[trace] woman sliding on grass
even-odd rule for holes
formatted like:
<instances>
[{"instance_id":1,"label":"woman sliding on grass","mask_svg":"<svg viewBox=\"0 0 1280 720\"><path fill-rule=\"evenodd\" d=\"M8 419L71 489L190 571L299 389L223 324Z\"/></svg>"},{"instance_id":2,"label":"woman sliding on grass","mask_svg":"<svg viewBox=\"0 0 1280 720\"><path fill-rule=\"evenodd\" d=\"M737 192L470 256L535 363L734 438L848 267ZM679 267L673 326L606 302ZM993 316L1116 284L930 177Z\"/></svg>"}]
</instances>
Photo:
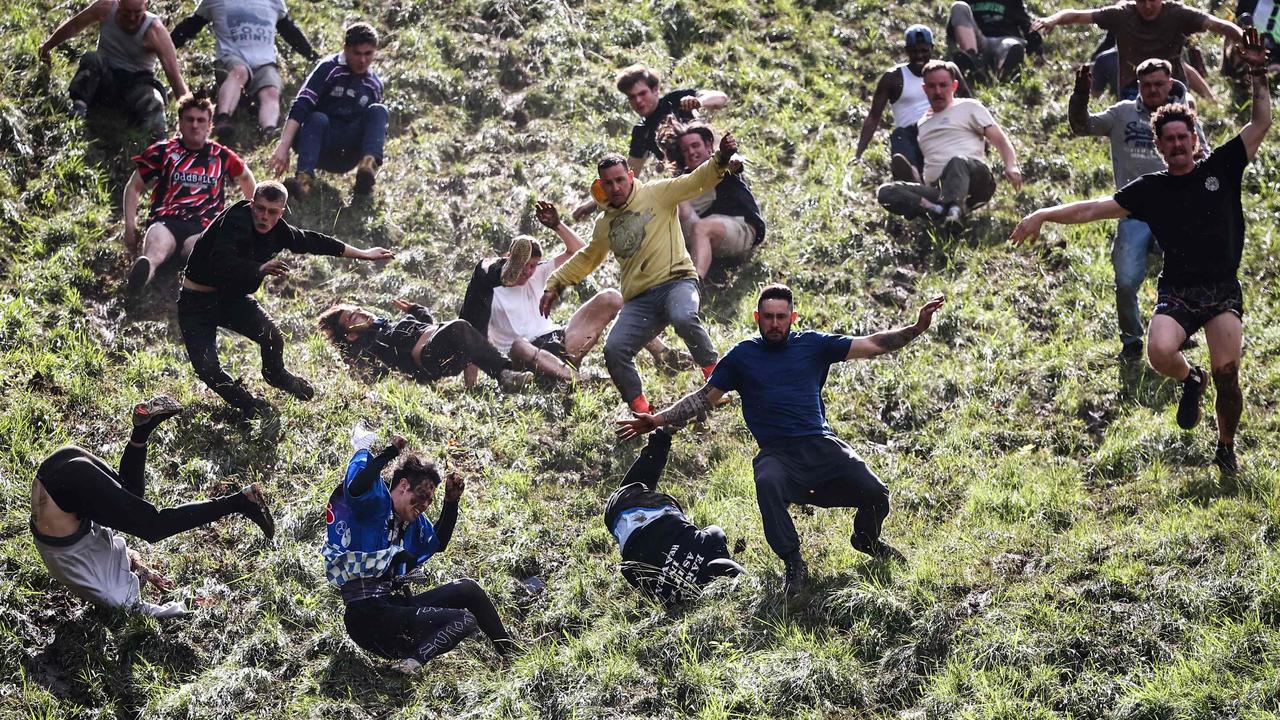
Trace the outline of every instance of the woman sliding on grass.
<instances>
[{"instance_id":1,"label":"woman sliding on grass","mask_svg":"<svg viewBox=\"0 0 1280 720\"><path fill-rule=\"evenodd\" d=\"M159 396L134 408L132 419L133 429L121 459L118 473L97 456L79 446L65 446L43 460L31 485L31 511L30 526L38 552L51 574L81 598L110 607L135 608L147 614L162 616L178 615L187 612L181 602L158 606L140 601L140 582L147 582L164 591L174 586L168 579L149 569L113 530L154 542L216 521L233 514L241 514L259 526L269 540L274 535L274 524L258 483L223 497L160 510L145 499L145 468L148 437L163 420L179 413L182 407L169 397Z\"/></svg>"},{"instance_id":2,"label":"woman sliding on grass","mask_svg":"<svg viewBox=\"0 0 1280 720\"><path fill-rule=\"evenodd\" d=\"M452 649L479 627L504 657L515 648L486 592L473 580L461 579L411 597L406 587L410 574L433 555L446 549L453 533L465 480L455 473L447 475L442 509L435 526L422 514L431 505L441 480L435 464L409 452L396 465L387 484L380 472L407 447L407 440L395 435L388 447L375 457L369 449L374 436L358 427L351 438L356 448L341 485L332 492L326 512L328 535L323 551L328 581L339 587L346 609L344 621L349 634L359 647L383 657L400 661L396 668L410 674L429 660Z\"/></svg>"}]
</instances>

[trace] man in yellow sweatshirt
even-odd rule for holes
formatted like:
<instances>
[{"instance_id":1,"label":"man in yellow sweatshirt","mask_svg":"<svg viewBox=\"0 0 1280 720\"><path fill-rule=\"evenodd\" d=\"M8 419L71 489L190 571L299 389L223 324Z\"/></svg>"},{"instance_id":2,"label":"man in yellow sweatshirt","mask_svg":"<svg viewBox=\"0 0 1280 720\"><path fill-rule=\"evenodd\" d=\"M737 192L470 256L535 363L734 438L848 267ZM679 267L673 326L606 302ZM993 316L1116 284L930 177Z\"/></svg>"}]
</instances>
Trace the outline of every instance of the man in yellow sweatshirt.
<instances>
[{"instance_id":1,"label":"man in yellow sweatshirt","mask_svg":"<svg viewBox=\"0 0 1280 720\"><path fill-rule=\"evenodd\" d=\"M601 159L592 192L604 212L595 225L592 240L549 277L539 307L547 316L562 291L594 272L611 250L621 264L620 282L624 305L603 347L607 369L624 400L636 412L651 412L633 359L639 350L669 324L682 339L706 377L714 367L718 356L699 317L699 289L697 272L685 245L678 215L678 203L694 198L715 187L729 169L738 145L731 133L724 134L717 153L692 172L676 178L645 182L636 181L623 155L610 154Z\"/></svg>"}]
</instances>

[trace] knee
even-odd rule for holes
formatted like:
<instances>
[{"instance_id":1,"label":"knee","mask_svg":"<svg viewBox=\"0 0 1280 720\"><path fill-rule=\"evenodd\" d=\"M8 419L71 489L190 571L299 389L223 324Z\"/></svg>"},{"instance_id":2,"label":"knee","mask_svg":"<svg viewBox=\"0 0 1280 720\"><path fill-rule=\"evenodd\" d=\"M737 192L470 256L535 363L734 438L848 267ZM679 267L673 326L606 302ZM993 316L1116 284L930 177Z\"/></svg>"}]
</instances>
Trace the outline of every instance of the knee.
<instances>
[{"instance_id":1,"label":"knee","mask_svg":"<svg viewBox=\"0 0 1280 720\"><path fill-rule=\"evenodd\" d=\"M310 114L302 125L302 129L310 129L318 131L322 131L328 128L330 124L330 120L326 113L315 111Z\"/></svg>"},{"instance_id":2,"label":"knee","mask_svg":"<svg viewBox=\"0 0 1280 720\"><path fill-rule=\"evenodd\" d=\"M225 82L229 83L233 83L239 86L243 86L249 79L249 73L247 68L243 65L236 65L228 71L227 78Z\"/></svg>"},{"instance_id":3,"label":"knee","mask_svg":"<svg viewBox=\"0 0 1280 720\"><path fill-rule=\"evenodd\" d=\"M272 86L267 86L258 91L259 102L266 103L279 102L280 92L278 87Z\"/></svg>"},{"instance_id":4,"label":"knee","mask_svg":"<svg viewBox=\"0 0 1280 720\"><path fill-rule=\"evenodd\" d=\"M101 57L97 51L90 51L83 54L80 59L78 67L83 70L90 70L97 71L103 68Z\"/></svg>"},{"instance_id":5,"label":"knee","mask_svg":"<svg viewBox=\"0 0 1280 720\"><path fill-rule=\"evenodd\" d=\"M613 334L606 341L604 347L603 352L607 365L612 366L626 362L631 356L629 350L623 346L623 343L614 340Z\"/></svg>"},{"instance_id":6,"label":"knee","mask_svg":"<svg viewBox=\"0 0 1280 720\"><path fill-rule=\"evenodd\" d=\"M621 310L624 301L621 294L618 290L610 288L599 292L596 296L597 301L602 308L610 312L610 314L615 315Z\"/></svg>"},{"instance_id":7,"label":"knee","mask_svg":"<svg viewBox=\"0 0 1280 720\"><path fill-rule=\"evenodd\" d=\"M1154 337L1149 334L1147 348L1147 354L1149 362L1154 366L1159 366L1164 364L1173 359L1180 351L1181 342L1175 343L1167 339Z\"/></svg>"},{"instance_id":8,"label":"knee","mask_svg":"<svg viewBox=\"0 0 1280 720\"><path fill-rule=\"evenodd\" d=\"M950 8L950 16L953 21L959 16L963 16L971 14L971 7L967 2L961 1L953 2Z\"/></svg>"},{"instance_id":9,"label":"knee","mask_svg":"<svg viewBox=\"0 0 1280 720\"><path fill-rule=\"evenodd\" d=\"M1238 387L1239 361L1232 360L1221 365L1213 367L1211 371L1215 386L1219 389L1232 389Z\"/></svg>"},{"instance_id":10,"label":"knee","mask_svg":"<svg viewBox=\"0 0 1280 720\"><path fill-rule=\"evenodd\" d=\"M710 219L701 219L693 224L692 232L694 239L704 241L709 240L712 233L715 228L717 221Z\"/></svg>"},{"instance_id":11,"label":"knee","mask_svg":"<svg viewBox=\"0 0 1280 720\"><path fill-rule=\"evenodd\" d=\"M387 107L383 104L379 103L375 103L368 106L365 111L365 115L366 119L386 124L389 118L389 112Z\"/></svg>"},{"instance_id":12,"label":"knee","mask_svg":"<svg viewBox=\"0 0 1280 720\"><path fill-rule=\"evenodd\" d=\"M727 538L722 528L717 525L709 525L702 531L711 538L721 542L727 542Z\"/></svg>"},{"instance_id":13,"label":"knee","mask_svg":"<svg viewBox=\"0 0 1280 720\"><path fill-rule=\"evenodd\" d=\"M468 578L463 578L452 582L453 589L465 599L468 607L470 607L474 601L487 600L487 596L484 590L474 579Z\"/></svg>"},{"instance_id":14,"label":"knee","mask_svg":"<svg viewBox=\"0 0 1280 720\"><path fill-rule=\"evenodd\" d=\"M884 207L888 207L894 204L896 199L896 188L898 183L886 183L881 185L877 188L876 195L877 202Z\"/></svg>"},{"instance_id":15,"label":"knee","mask_svg":"<svg viewBox=\"0 0 1280 720\"><path fill-rule=\"evenodd\" d=\"M767 471L756 473L754 481L758 498L762 500L767 498L771 500L781 499L785 481L785 477L780 474Z\"/></svg>"}]
</instances>

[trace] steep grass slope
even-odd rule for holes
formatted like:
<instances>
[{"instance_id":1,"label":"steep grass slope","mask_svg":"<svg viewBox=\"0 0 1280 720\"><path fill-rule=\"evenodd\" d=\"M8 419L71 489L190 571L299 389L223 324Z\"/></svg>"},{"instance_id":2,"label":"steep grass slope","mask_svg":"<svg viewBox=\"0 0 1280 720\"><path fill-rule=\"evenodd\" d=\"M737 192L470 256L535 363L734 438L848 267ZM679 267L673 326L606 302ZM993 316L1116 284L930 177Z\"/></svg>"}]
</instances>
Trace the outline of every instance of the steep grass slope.
<instances>
[{"instance_id":1,"label":"steep grass slope","mask_svg":"<svg viewBox=\"0 0 1280 720\"><path fill-rule=\"evenodd\" d=\"M887 220L871 195L888 170L881 139L859 165L852 148L875 81L908 23L924 19L940 30L946 5L659 0L629 4L495 0L292 3L292 13L325 51L336 49L344 22L368 18L389 36L380 64L394 116L387 163L372 202L348 204L348 178L295 205L292 220L361 244L390 244L400 253L388 267L316 257L260 297L290 339L287 361L321 390L310 404L281 398L279 423L236 423L189 370L173 318L173 282L136 307L122 304L119 197L136 141L94 144L64 112L74 53L56 52L51 76L36 65L35 48L71 5L18 0L0 8L0 233L6 241L0 290L0 563L0 718L465 717L1271 718L1280 713L1280 573L1277 462L1280 328L1274 322L1279 197L1276 142L1265 146L1247 176L1245 416L1239 486L1218 486L1209 426L1182 433L1172 421L1175 388L1149 371L1117 367L1107 224L1049 232L1044 245L1016 251L1002 241L1020 214L1036 206L1110 190L1106 142L1069 140L1064 120L1071 70L1094 37L1066 30L1051 37L1050 62L1017 84L978 91L1015 140L1029 183L1018 195L1005 186L967 232L951 238ZM724 89L733 104L714 121L739 135L771 232L754 265L734 270L706 292L703 311L721 350L752 332L749 313L759 283L784 280L798 290L802 326L861 333L908 321L923 298L944 291L950 300L929 335L890 358L838 367L826 387L831 420L895 492L886 534L911 557L905 566L869 562L849 548L850 512L795 510L817 587L800 603L783 599L779 564L763 541L750 473L754 447L734 407L678 438L666 484L699 523L718 523L746 543L747 577L713 587L703 601L671 616L633 593L616 573L617 551L598 514L638 445L614 443L608 428L621 411L611 387L502 397L489 384L469 393L455 380L427 388L392 377L368 384L352 377L313 327L313 316L337 298L383 307L402 296L454 313L471 265L519 230L551 238L533 222L534 200L576 201L600 152L622 148L631 117L610 82L613 69L640 59L669 73L669 85ZM487 588L530 651L504 668L486 643L470 640L411 681L347 640L338 597L322 580L323 505L347 458L346 431L359 418L465 470L471 478L454 544L426 568L439 581L470 575ZM276 496L279 540L270 548L240 519L141 548L200 608L191 620L159 622L89 607L50 581L29 540L27 492L36 463L58 445L75 441L113 461L123 446L131 403L167 391L192 407L156 434L148 481L163 505L261 480ZM223 361L261 390L255 348L224 337ZM694 374L668 378L643 366L650 397L665 402L698 385ZM1237 111L1225 102L1203 108L1215 143L1235 132ZM211 83L208 34L181 55L196 83ZM611 262L582 288L582 297L617 280ZM547 581L546 592L529 598L517 581L534 574ZM169 0L152 4L173 23L190 6ZM287 58L288 96L307 70ZM259 173L271 148L253 145L246 154Z\"/></svg>"}]
</instances>

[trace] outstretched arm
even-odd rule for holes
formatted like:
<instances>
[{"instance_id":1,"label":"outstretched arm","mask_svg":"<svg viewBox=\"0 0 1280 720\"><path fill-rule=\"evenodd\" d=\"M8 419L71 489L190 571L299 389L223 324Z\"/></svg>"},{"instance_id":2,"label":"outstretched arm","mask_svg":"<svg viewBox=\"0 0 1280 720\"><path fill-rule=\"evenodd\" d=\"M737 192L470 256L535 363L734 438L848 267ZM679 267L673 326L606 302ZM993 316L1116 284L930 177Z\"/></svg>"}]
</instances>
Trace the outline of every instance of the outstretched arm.
<instances>
[{"instance_id":1,"label":"outstretched arm","mask_svg":"<svg viewBox=\"0 0 1280 720\"><path fill-rule=\"evenodd\" d=\"M624 440L652 431L658 427L670 425L683 425L707 414L717 403L723 395L723 391L709 384L687 395L670 407L657 414L639 413L631 420L619 420L615 433L619 439Z\"/></svg>"},{"instance_id":2,"label":"outstretched arm","mask_svg":"<svg viewBox=\"0 0 1280 720\"><path fill-rule=\"evenodd\" d=\"M883 75L877 85L870 108L862 126L857 147L855 153L855 157L860 159L873 138L876 131L881 121L884 109L889 100L889 88L894 77L901 78L901 73L891 72Z\"/></svg>"},{"instance_id":3,"label":"outstretched arm","mask_svg":"<svg viewBox=\"0 0 1280 720\"><path fill-rule=\"evenodd\" d=\"M1088 24L1093 24L1093 10L1060 10L1047 17L1033 21L1030 26L1030 31L1046 35L1055 27L1059 25Z\"/></svg>"},{"instance_id":4,"label":"outstretched arm","mask_svg":"<svg viewBox=\"0 0 1280 720\"><path fill-rule=\"evenodd\" d=\"M82 31L91 25L102 22L106 17L110 4L107 0L99 0L62 23L39 48L38 53L41 61L49 63L51 50Z\"/></svg>"},{"instance_id":5,"label":"outstretched arm","mask_svg":"<svg viewBox=\"0 0 1280 720\"><path fill-rule=\"evenodd\" d=\"M905 346L928 329L933 315L942 307L945 301L944 296L937 296L930 300L920 309L916 323L901 328L853 338L845 360L869 358L895 351Z\"/></svg>"},{"instance_id":6,"label":"outstretched arm","mask_svg":"<svg viewBox=\"0 0 1280 720\"><path fill-rule=\"evenodd\" d=\"M124 240L126 248L131 254L138 250L139 242L137 235L137 213L140 196L146 186L139 172L135 170L126 185L122 202L123 217L125 225L125 231Z\"/></svg>"},{"instance_id":7,"label":"outstretched arm","mask_svg":"<svg viewBox=\"0 0 1280 720\"><path fill-rule=\"evenodd\" d=\"M1233 23L1208 14L1203 30L1221 35L1231 41L1237 43L1243 42L1243 33L1240 27Z\"/></svg>"},{"instance_id":8,"label":"outstretched arm","mask_svg":"<svg viewBox=\"0 0 1280 720\"><path fill-rule=\"evenodd\" d=\"M1252 161L1272 122L1272 116L1270 90L1265 63L1267 58L1266 50L1262 45L1256 27L1250 27L1245 32L1241 56L1249 66L1247 72L1251 79L1252 91L1252 113L1250 121L1241 129L1240 136L1244 144L1248 159Z\"/></svg>"},{"instance_id":9,"label":"outstretched arm","mask_svg":"<svg viewBox=\"0 0 1280 720\"><path fill-rule=\"evenodd\" d=\"M998 124L993 123L985 128L984 135L987 141L996 148L1005 167L1004 174L1016 191L1021 189L1023 180L1012 143L1006 134Z\"/></svg>"},{"instance_id":10,"label":"outstretched arm","mask_svg":"<svg viewBox=\"0 0 1280 720\"><path fill-rule=\"evenodd\" d=\"M147 38L159 60L176 98L180 98L188 93L188 88L182 76L173 42L167 29L157 21L152 23L147 32Z\"/></svg>"},{"instance_id":11,"label":"outstretched arm","mask_svg":"<svg viewBox=\"0 0 1280 720\"><path fill-rule=\"evenodd\" d=\"M1128 211L1118 204L1113 197L1107 197L1081 201L1040 209L1024 217L1015 228L1009 239L1016 245L1038 236L1042 225L1046 222L1053 222L1063 224L1081 224L1098 220L1128 217Z\"/></svg>"}]
</instances>

